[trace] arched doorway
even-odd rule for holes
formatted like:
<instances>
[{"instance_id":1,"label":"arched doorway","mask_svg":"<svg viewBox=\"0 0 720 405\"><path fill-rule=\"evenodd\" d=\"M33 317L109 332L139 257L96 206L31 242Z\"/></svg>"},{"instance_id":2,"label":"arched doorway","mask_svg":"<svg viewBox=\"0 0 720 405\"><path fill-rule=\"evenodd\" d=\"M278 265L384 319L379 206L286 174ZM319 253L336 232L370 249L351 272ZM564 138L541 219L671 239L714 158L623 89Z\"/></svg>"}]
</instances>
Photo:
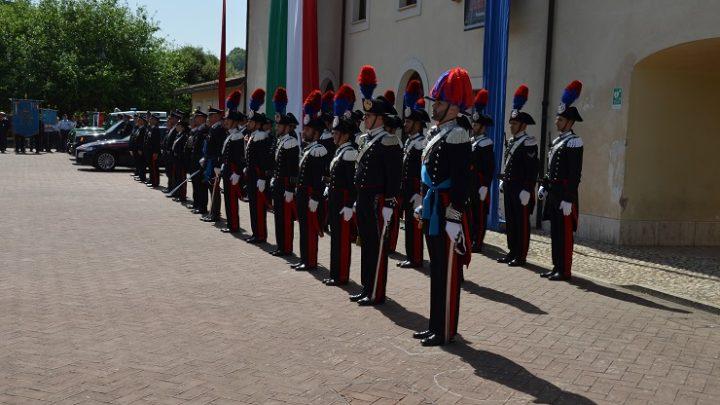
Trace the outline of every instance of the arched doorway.
<instances>
[{"instance_id":1,"label":"arched doorway","mask_svg":"<svg viewBox=\"0 0 720 405\"><path fill-rule=\"evenodd\" d=\"M423 94L426 94L426 85L423 80L420 74L415 70L410 69L403 74L396 90L396 106L397 111L401 112L403 108L403 97L408 83L413 80L418 80L420 83L423 90Z\"/></svg>"},{"instance_id":2,"label":"arched doorway","mask_svg":"<svg viewBox=\"0 0 720 405\"><path fill-rule=\"evenodd\" d=\"M718 95L720 91L720 73L716 68L720 62L720 37L687 43L659 51L645 58L636 64L632 74L626 156L626 168L622 204L621 243L637 245L720 245L720 190L717 179L720 168L720 159L717 152L720 148L720 122L716 117Z\"/></svg>"},{"instance_id":3,"label":"arched doorway","mask_svg":"<svg viewBox=\"0 0 720 405\"><path fill-rule=\"evenodd\" d=\"M335 87L334 84L332 80L328 78L327 78L325 79L324 79L320 86L320 91L325 92L331 90L335 91Z\"/></svg>"}]
</instances>

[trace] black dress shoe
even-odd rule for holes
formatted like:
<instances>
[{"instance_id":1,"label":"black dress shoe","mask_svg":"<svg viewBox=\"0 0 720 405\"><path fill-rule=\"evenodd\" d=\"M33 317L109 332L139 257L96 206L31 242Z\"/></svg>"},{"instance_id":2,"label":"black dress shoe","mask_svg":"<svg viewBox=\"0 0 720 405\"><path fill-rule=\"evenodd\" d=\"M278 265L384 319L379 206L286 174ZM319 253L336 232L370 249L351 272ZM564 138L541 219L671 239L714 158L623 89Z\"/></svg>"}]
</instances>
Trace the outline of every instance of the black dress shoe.
<instances>
[{"instance_id":1,"label":"black dress shoe","mask_svg":"<svg viewBox=\"0 0 720 405\"><path fill-rule=\"evenodd\" d=\"M402 261L397 263L396 264L397 267L401 267L407 263L409 263L409 261L408 260L404 260L406 261Z\"/></svg>"},{"instance_id":2,"label":"black dress shoe","mask_svg":"<svg viewBox=\"0 0 720 405\"><path fill-rule=\"evenodd\" d=\"M421 268L423 264L419 263L413 263L409 261L406 261L399 264L398 267L403 268Z\"/></svg>"},{"instance_id":3,"label":"black dress shoe","mask_svg":"<svg viewBox=\"0 0 720 405\"><path fill-rule=\"evenodd\" d=\"M229 228L221 228L220 231L224 233L236 233L239 231L237 230L233 230Z\"/></svg>"},{"instance_id":4,"label":"black dress shoe","mask_svg":"<svg viewBox=\"0 0 720 405\"><path fill-rule=\"evenodd\" d=\"M219 218L214 216L206 216L200 219L204 222L215 222L219 221Z\"/></svg>"},{"instance_id":5,"label":"black dress shoe","mask_svg":"<svg viewBox=\"0 0 720 405\"><path fill-rule=\"evenodd\" d=\"M317 267L315 266L310 266L306 264L303 264L295 268L295 270L298 271L304 271L311 272L317 270Z\"/></svg>"},{"instance_id":6,"label":"black dress shoe","mask_svg":"<svg viewBox=\"0 0 720 405\"><path fill-rule=\"evenodd\" d=\"M373 304L370 298L366 296L361 299L358 300L357 303L360 306L369 306L373 305Z\"/></svg>"},{"instance_id":7,"label":"black dress shoe","mask_svg":"<svg viewBox=\"0 0 720 405\"><path fill-rule=\"evenodd\" d=\"M361 293L353 295L350 295L349 298L350 301L356 302L366 297L365 294L361 292Z\"/></svg>"},{"instance_id":8,"label":"black dress shoe","mask_svg":"<svg viewBox=\"0 0 720 405\"><path fill-rule=\"evenodd\" d=\"M416 332L413 334L413 338L416 339L424 339L430 337L433 333L429 330L425 330L427 331Z\"/></svg>"},{"instance_id":9,"label":"black dress shoe","mask_svg":"<svg viewBox=\"0 0 720 405\"><path fill-rule=\"evenodd\" d=\"M514 260L514 257L507 255L499 259L497 259L498 264L499 263L509 263Z\"/></svg>"},{"instance_id":10,"label":"black dress shoe","mask_svg":"<svg viewBox=\"0 0 720 405\"><path fill-rule=\"evenodd\" d=\"M549 280L554 281L568 281L572 278L558 272L556 272L554 273L548 277Z\"/></svg>"},{"instance_id":11,"label":"black dress shoe","mask_svg":"<svg viewBox=\"0 0 720 405\"><path fill-rule=\"evenodd\" d=\"M331 279L324 283L328 286L339 286L342 284L338 281L333 279Z\"/></svg>"},{"instance_id":12,"label":"black dress shoe","mask_svg":"<svg viewBox=\"0 0 720 405\"><path fill-rule=\"evenodd\" d=\"M423 346L427 347L440 346L444 344L444 343L443 339L438 335L434 334L432 334L432 335L426 338L421 340L422 347Z\"/></svg>"},{"instance_id":13,"label":"black dress shoe","mask_svg":"<svg viewBox=\"0 0 720 405\"><path fill-rule=\"evenodd\" d=\"M551 270L549 271L540 273L540 277L546 278L555 273L555 270Z\"/></svg>"},{"instance_id":14,"label":"black dress shoe","mask_svg":"<svg viewBox=\"0 0 720 405\"><path fill-rule=\"evenodd\" d=\"M168 198L172 198L174 199L177 198L173 195L175 194L165 193L167 195L164 195Z\"/></svg>"},{"instance_id":15,"label":"black dress shoe","mask_svg":"<svg viewBox=\"0 0 720 405\"><path fill-rule=\"evenodd\" d=\"M258 239L257 237L252 237L247 239L246 238L246 242L252 244L258 244L265 243L265 240Z\"/></svg>"},{"instance_id":16,"label":"black dress shoe","mask_svg":"<svg viewBox=\"0 0 720 405\"><path fill-rule=\"evenodd\" d=\"M523 260L515 259L510 262L507 264L511 267L521 267L525 265L527 261Z\"/></svg>"},{"instance_id":17,"label":"black dress shoe","mask_svg":"<svg viewBox=\"0 0 720 405\"><path fill-rule=\"evenodd\" d=\"M305 263L301 262L296 262L298 263L291 264L290 267L294 269L295 269L303 265Z\"/></svg>"},{"instance_id":18,"label":"black dress shoe","mask_svg":"<svg viewBox=\"0 0 720 405\"><path fill-rule=\"evenodd\" d=\"M482 251L482 246L476 245L478 244L473 244L472 249L472 253L481 253Z\"/></svg>"}]
</instances>

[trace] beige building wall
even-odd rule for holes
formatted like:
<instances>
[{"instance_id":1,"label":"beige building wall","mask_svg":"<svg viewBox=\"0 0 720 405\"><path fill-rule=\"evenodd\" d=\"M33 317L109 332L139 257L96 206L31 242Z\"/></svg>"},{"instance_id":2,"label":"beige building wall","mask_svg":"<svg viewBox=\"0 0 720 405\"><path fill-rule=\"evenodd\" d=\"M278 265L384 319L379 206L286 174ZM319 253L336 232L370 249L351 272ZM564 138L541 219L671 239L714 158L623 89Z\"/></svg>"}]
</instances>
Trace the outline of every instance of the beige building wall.
<instances>
[{"instance_id":1,"label":"beige building wall","mask_svg":"<svg viewBox=\"0 0 720 405\"><path fill-rule=\"evenodd\" d=\"M720 245L720 215L717 211L719 187L709 187L714 179L689 174L697 172L718 171L716 167L698 163L709 158L706 150L717 150L717 143L707 134L718 132L710 123L698 125L688 118L671 124L668 119L679 117L672 112L699 108L693 95L703 88L716 89L718 79L712 71L717 64L706 60L699 70L691 73L656 72L640 63L658 52L689 42L720 37L720 27L717 23L720 3L708 0L604 0L556 0L554 47L549 87L548 142L554 135L554 114L564 87L575 78L586 84L577 106L586 121L575 128L585 142L583 180L580 188L581 214L579 236L612 243L637 244ZM427 93L439 74L452 66L463 66L470 72L475 89L482 85L482 57L484 28L463 31L464 1L422 1L410 10L399 10L397 0L367 0L367 21L352 23L353 0L346 0L344 81L354 85L359 68L366 63L377 67L379 81L378 92L391 88L400 94L409 70L418 71ZM548 9L549 0L518 0L512 2L510 30L507 106L518 84L526 83L532 91L526 108L539 124L530 131L540 139L540 130ZM250 0L256 10L264 8L264 14L256 23L251 21L249 83L263 83L267 30L267 2ZM320 0L319 22L338 20L340 1ZM668 143L679 137L696 140L709 147L669 147ZM672 105L660 99L659 82L678 93ZM324 49L336 49L335 45L327 42L337 26L325 26L319 42ZM677 194L663 200L665 187L657 179L670 175ZM334 63L331 52L320 56L321 71ZM622 89L622 104L614 109L612 102L615 88ZM718 53L719 43L706 43L702 55ZM666 162L673 160L684 162L681 171L673 170ZM713 100L700 98L704 107L712 110ZM670 56L670 60L685 60L688 56L679 53Z\"/></svg>"},{"instance_id":2,"label":"beige building wall","mask_svg":"<svg viewBox=\"0 0 720 405\"><path fill-rule=\"evenodd\" d=\"M199 108L204 111L207 111L208 106L218 107L217 89L216 89L193 93L191 95L192 110ZM242 87L228 87L226 91L228 95L232 92L236 90L243 90ZM243 105L245 99L243 94L243 99L241 105Z\"/></svg>"},{"instance_id":3,"label":"beige building wall","mask_svg":"<svg viewBox=\"0 0 720 405\"><path fill-rule=\"evenodd\" d=\"M256 88L261 88L265 89L267 77L267 66L269 31L269 14L270 0L247 0L248 6L248 34L247 41L248 53L247 70L246 75L247 79L247 92L251 94Z\"/></svg>"},{"instance_id":4,"label":"beige building wall","mask_svg":"<svg viewBox=\"0 0 720 405\"><path fill-rule=\"evenodd\" d=\"M342 33L342 19L338 17L342 15L342 1L334 0L318 0L318 58L319 84L322 90L326 89L328 83L332 83L334 89L338 89L341 75L340 68Z\"/></svg>"}]
</instances>

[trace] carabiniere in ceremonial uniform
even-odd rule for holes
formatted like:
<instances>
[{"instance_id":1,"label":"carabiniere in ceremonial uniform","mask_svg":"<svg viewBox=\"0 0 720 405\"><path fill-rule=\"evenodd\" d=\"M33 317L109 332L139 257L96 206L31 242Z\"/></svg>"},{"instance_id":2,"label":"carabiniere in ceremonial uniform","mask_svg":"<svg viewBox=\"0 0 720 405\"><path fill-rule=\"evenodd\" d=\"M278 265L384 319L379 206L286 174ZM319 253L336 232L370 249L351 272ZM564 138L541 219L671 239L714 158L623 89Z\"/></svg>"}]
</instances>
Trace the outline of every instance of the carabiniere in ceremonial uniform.
<instances>
[{"instance_id":1,"label":"carabiniere in ceremonial uniform","mask_svg":"<svg viewBox=\"0 0 720 405\"><path fill-rule=\"evenodd\" d=\"M571 280L571 275L574 234L578 225L579 203L578 189L581 178L584 148L582 139L572 130L575 123L584 121L577 109L572 104L580 95L583 85L578 81L573 81L565 90L557 113L556 126L560 135L553 140L548 158L548 168L538 195L545 200L543 219L550 221L551 229L552 253L553 269L540 275L551 280Z\"/></svg>"},{"instance_id":2,"label":"carabiniere in ceremonial uniform","mask_svg":"<svg viewBox=\"0 0 720 405\"><path fill-rule=\"evenodd\" d=\"M227 222L227 227L220 230L225 233L238 233L240 230L239 215L239 201L241 197L242 185L241 183L242 175L246 165L245 160L245 146L243 129L247 121L246 117L242 112L230 110L226 118L229 128L229 133L223 145L221 154L224 204Z\"/></svg>"},{"instance_id":3,"label":"carabiniere in ceremonial uniform","mask_svg":"<svg viewBox=\"0 0 720 405\"><path fill-rule=\"evenodd\" d=\"M268 132L261 128L269 121L265 114L257 111L264 104L265 94L264 89L256 89L251 96L249 121L248 128L251 132L247 140L245 152L246 167L244 176L249 202L252 236L245 240L249 243L265 243L267 239L267 210L268 202L267 192L270 170L272 166L272 140Z\"/></svg>"},{"instance_id":4,"label":"carabiniere in ceremonial uniform","mask_svg":"<svg viewBox=\"0 0 720 405\"><path fill-rule=\"evenodd\" d=\"M490 211L490 199L489 190L495 174L494 141L484 133L487 127L491 127L494 123L492 118L484 112L488 99L488 91L482 88L476 95L472 120L471 184L470 201L471 205L470 214L470 230L472 245L472 252L478 253L482 250L487 227L487 218Z\"/></svg>"}]
</instances>

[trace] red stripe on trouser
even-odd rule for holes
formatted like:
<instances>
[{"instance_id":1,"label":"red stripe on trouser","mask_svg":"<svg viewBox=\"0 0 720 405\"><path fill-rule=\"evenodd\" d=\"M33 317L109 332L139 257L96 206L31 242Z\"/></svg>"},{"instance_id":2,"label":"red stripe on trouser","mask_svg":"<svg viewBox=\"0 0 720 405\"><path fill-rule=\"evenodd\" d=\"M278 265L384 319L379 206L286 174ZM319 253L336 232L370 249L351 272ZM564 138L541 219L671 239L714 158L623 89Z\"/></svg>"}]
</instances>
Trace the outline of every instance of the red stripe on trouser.
<instances>
[{"instance_id":1,"label":"red stripe on trouser","mask_svg":"<svg viewBox=\"0 0 720 405\"><path fill-rule=\"evenodd\" d=\"M399 216L400 211L399 207L401 206L399 201L393 209L393 215L389 227L389 244L388 251L395 251L397 247L397 243L399 235L399 229L400 225L399 220L400 214Z\"/></svg>"},{"instance_id":2,"label":"red stripe on trouser","mask_svg":"<svg viewBox=\"0 0 720 405\"><path fill-rule=\"evenodd\" d=\"M571 275L573 248L574 237L573 222L573 216L576 211L576 206L573 204L573 212L571 215L563 216L563 233L564 231L563 240L563 264L564 276L570 277Z\"/></svg>"},{"instance_id":3,"label":"red stripe on trouser","mask_svg":"<svg viewBox=\"0 0 720 405\"><path fill-rule=\"evenodd\" d=\"M524 261L526 259L529 247L529 231L528 227L529 217L529 211L527 206L523 206L522 213L522 231L521 250L519 259Z\"/></svg>"},{"instance_id":4,"label":"red stripe on trouser","mask_svg":"<svg viewBox=\"0 0 720 405\"><path fill-rule=\"evenodd\" d=\"M379 227L380 237L379 259L376 266L376 278L372 295L373 303L377 303L381 301L385 298L385 291L386 289L384 277L386 269L385 263L387 259L387 245L385 242L382 231L385 224L382 213L384 206L384 195L378 195L377 202L377 215ZM391 223L386 226L390 227Z\"/></svg>"},{"instance_id":5,"label":"red stripe on trouser","mask_svg":"<svg viewBox=\"0 0 720 405\"><path fill-rule=\"evenodd\" d=\"M445 328L444 333L445 343L448 343L455 335L457 331L457 326L456 321L458 309L459 279L459 262L454 249L451 245L450 239L446 236L446 250L448 258L446 272L446 295L445 310Z\"/></svg>"},{"instance_id":6,"label":"red stripe on trouser","mask_svg":"<svg viewBox=\"0 0 720 405\"><path fill-rule=\"evenodd\" d=\"M306 265L313 267L317 266L317 258L318 240L319 224L318 215L317 211L312 213L308 207L307 214L307 239L308 243L307 250L307 261Z\"/></svg>"},{"instance_id":7,"label":"red stripe on trouser","mask_svg":"<svg viewBox=\"0 0 720 405\"><path fill-rule=\"evenodd\" d=\"M339 280L337 280L340 284L344 284L348 282L349 278L350 254L350 221L345 221L340 213L341 218L339 218L340 224L340 246L339 267L338 272L339 276Z\"/></svg>"},{"instance_id":8,"label":"red stripe on trouser","mask_svg":"<svg viewBox=\"0 0 720 405\"><path fill-rule=\"evenodd\" d=\"M283 218L284 240L283 253L290 253L292 250L293 238L294 234L293 229L293 222L292 213L294 209L294 200L290 202L285 201L283 208Z\"/></svg>"},{"instance_id":9,"label":"red stripe on trouser","mask_svg":"<svg viewBox=\"0 0 720 405\"><path fill-rule=\"evenodd\" d=\"M239 183L235 185L230 185L229 195L230 201L230 214L228 220L230 223L229 229L233 230L239 230L239 216L238 209L239 211L238 203L240 188Z\"/></svg>"},{"instance_id":10,"label":"red stripe on trouser","mask_svg":"<svg viewBox=\"0 0 720 405\"><path fill-rule=\"evenodd\" d=\"M267 238L266 217L266 197L264 193L256 189L256 200L257 202L256 207L257 233L256 237L261 240L265 240Z\"/></svg>"},{"instance_id":11,"label":"red stripe on trouser","mask_svg":"<svg viewBox=\"0 0 720 405\"><path fill-rule=\"evenodd\" d=\"M485 232L485 226L486 216L484 212L485 210L485 201L479 201L479 206L477 211L472 214L476 216L475 220L476 228L476 237L475 242L481 247L484 241Z\"/></svg>"},{"instance_id":12,"label":"red stripe on trouser","mask_svg":"<svg viewBox=\"0 0 720 405\"><path fill-rule=\"evenodd\" d=\"M413 227L413 239L412 243L413 249L411 260L414 264L422 262L423 244L423 235L421 222L413 217L408 221L406 217L406 226Z\"/></svg>"}]
</instances>

